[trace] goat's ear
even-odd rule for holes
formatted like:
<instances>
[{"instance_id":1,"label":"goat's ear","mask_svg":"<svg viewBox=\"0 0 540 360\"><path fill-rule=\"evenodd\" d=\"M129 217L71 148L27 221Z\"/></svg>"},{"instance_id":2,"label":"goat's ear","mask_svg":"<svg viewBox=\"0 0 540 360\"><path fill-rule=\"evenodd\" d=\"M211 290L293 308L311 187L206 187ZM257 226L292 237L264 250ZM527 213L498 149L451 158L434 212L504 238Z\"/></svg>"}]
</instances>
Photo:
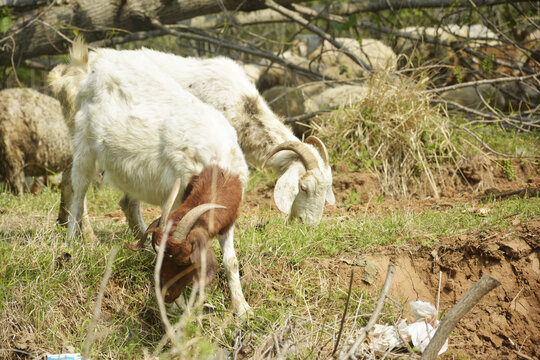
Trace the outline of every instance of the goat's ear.
<instances>
[{"instance_id":1,"label":"goat's ear","mask_svg":"<svg viewBox=\"0 0 540 360\"><path fill-rule=\"evenodd\" d=\"M197 242L193 242L192 245L190 257L190 260L191 264L200 264L201 262L200 244Z\"/></svg>"},{"instance_id":2,"label":"goat's ear","mask_svg":"<svg viewBox=\"0 0 540 360\"><path fill-rule=\"evenodd\" d=\"M279 210L287 214L289 213L295 198L299 191L298 187L299 179L299 175L298 171L295 167L291 166L277 181L274 190L274 200Z\"/></svg>"},{"instance_id":3,"label":"goat's ear","mask_svg":"<svg viewBox=\"0 0 540 360\"><path fill-rule=\"evenodd\" d=\"M328 186L327 192L325 197L326 201L329 205L334 205L335 203L335 198L332 187L331 185L329 188Z\"/></svg>"}]
</instances>

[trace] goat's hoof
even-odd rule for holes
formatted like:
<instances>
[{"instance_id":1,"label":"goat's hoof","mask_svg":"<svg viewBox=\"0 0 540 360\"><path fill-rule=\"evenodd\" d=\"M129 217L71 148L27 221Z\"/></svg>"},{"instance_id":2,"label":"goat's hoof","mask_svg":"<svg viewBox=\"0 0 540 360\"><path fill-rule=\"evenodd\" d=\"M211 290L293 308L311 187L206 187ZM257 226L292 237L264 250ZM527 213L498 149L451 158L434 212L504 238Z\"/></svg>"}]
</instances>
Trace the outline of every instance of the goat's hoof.
<instances>
[{"instance_id":1,"label":"goat's hoof","mask_svg":"<svg viewBox=\"0 0 540 360\"><path fill-rule=\"evenodd\" d=\"M235 307L235 309L234 314L239 318L243 320L245 320L250 317L251 317L255 314L254 313L252 309L247 302L245 302Z\"/></svg>"}]
</instances>

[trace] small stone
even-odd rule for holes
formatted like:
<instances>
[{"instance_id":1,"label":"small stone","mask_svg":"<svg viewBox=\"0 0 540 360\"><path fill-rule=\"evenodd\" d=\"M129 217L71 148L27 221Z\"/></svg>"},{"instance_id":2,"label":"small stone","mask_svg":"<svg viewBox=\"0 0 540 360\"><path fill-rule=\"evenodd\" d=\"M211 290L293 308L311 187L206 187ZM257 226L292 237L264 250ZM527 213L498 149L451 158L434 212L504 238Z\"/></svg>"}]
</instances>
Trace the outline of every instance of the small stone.
<instances>
[{"instance_id":1,"label":"small stone","mask_svg":"<svg viewBox=\"0 0 540 360\"><path fill-rule=\"evenodd\" d=\"M366 264L364 270L361 277L362 281L363 281L369 284L373 284L379 271L377 267L371 262L366 260Z\"/></svg>"}]
</instances>

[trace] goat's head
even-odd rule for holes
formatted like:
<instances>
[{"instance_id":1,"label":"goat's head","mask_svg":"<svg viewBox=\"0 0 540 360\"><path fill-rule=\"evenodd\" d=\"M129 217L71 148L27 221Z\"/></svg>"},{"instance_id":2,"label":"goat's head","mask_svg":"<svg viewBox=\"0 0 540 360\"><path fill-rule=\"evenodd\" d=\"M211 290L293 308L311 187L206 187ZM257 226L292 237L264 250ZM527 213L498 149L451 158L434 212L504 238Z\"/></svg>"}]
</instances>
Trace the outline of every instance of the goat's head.
<instances>
[{"instance_id":1,"label":"goat's head","mask_svg":"<svg viewBox=\"0 0 540 360\"><path fill-rule=\"evenodd\" d=\"M307 225L317 225L322 217L325 201L332 205L336 202L332 189L332 175L327 150L322 141L312 135L303 142L291 141L280 144L270 152L266 159L267 160L280 151L287 150L297 153L304 167L296 166L290 166L284 174L277 180L274 191L274 199L279 210L288 214L290 218L298 218ZM311 143L319 150L319 154L307 145L304 143Z\"/></svg>"},{"instance_id":2,"label":"goat's head","mask_svg":"<svg viewBox=\"0 0 540 360\"><path fill-rule=\"evenodd\" d=\"M207 203L199 205L187 211L181 207L176 210L168 221L171 204L179 191L173 189L161 216L150 225L136 245L126 244L128 248L134 251L142 249L147 236L152 233L152 243L155 248L165 242L164 258L160 271L160 286L165 302L169 303L174 301L182 292L185 287L193 280L197 282L201 273L201 269L205 264L205 284L211 283L217 272L217 259L211 248L211 238L206 228L202 226L194 226L202 215L212 209L224 209L225 207L220 205ZM169 221L171 223L166 243L163 239ZM177 218L176 214L180 212L180 218ZM181 216L181 212L186 214ZM205 258L203 262L203 253Z\"/></svg>"}]
</instances>

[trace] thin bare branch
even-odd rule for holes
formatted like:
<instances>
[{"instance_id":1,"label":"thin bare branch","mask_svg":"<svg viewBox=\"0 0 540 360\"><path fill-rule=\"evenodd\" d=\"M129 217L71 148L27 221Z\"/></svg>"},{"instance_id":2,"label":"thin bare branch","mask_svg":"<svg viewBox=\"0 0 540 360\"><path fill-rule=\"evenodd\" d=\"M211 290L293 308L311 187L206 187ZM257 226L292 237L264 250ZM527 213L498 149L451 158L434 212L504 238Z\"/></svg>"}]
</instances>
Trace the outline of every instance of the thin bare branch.
<instances>
[{"instance_id":1,"label":"thin bare branch","mask_svg":"<svg viewBox=\"0 0 540 360\"><path fill-rule=\"evenodd\" d=\"M349 304L351 294L354 275L354 268L352 268L351 271L350 280L347 298L343 315L340 323L340 327L336 341L332 354L333 355L336 353L341 337Z\"/></svg>"},{"instance_id":2,"label":"thin bare branch","mask_svg":"<svg viewBox=\"0 0 540 360\"><path fill-rule=\"evenodd\" d=\"M441 103L450 105L467 112L481 117L495 119L501 122L504 122L519 128L523 126L535 127L540 128L538 119L527 117L521 117L512 115L504 116L497 113L489 113L467 107L456 102L447 100L439 99L432 99L431 102L434 103ZM521 128L522 131L526 129Z\"/></svg>"},{"instance_id":3,"label":"thin bare branch","mask_svg":"<svg viewBox=\"0 0 540 360\"><path fill-rule=\"evenodd\" d=\"M316 116L321 113L336 110L342 107L343 106L336 105L332 106L321 109L308 113L292 117L289 117L284 120L284 123L288 125L290 124L297 123L307 120Z\"/></svg>"},{"instance_id":4,"label":"thin bare branch","mask_svg":"<svg viewBox=\"0 0 540 360\"><path fill-rule=\"evenodd\" d=\"M284 7L278 4L272 0L265 0L265 5L274 10L280 13L294 21L304 26L309 30L321 37L323 39L329 42L335 47L341 51L350 58L357 64L369 71L373 70L371 66L367 64L352 53L344 46L334 38L330 35L314 25L295 12Z\"/></svg>"},{"instance_id":5,"label":"thin bare branch","mask_svg":"<svg viewBox=\"0 0 540 360\"><path fill-rule=\"evenodd\" d=\"M178 31L162 24L157 20L153 19L152 22L156 28L163 30L166 33L182 38L205 41L216 45L263 58L265 58L285 66L300 73L315 77L319 79L323 77L320 73L297 65L285 59L266 51L254 49L232 43L225 40L216 38L206 35L195 34ZM190 30L186 27L181 27L186 30Z\"/></svg>"},{"instance_id":6,"label":"thin bare branch","mask_svg":"<svg viewBox=\"0 0 540 360\"><path fill-rule=\"evenodd\" d=\"M511 77L506 77L491 79L486 79L455 84L453 85L437 88L425 90L424 93L438 93L450 90L454 90L456 89L487 84L501 83L515 81L523 81L532 78L540 77L540 73L530 75Z\"/></svg>"},{"instance_id":7,"label":"thin bare branch","mask_svg":"<svg viewBox=\"0 0 540 360\"><path fill-rule=\"evenodd\" d=\"M499 156L509 158L540 158L540 155L513 155L501 153L497 151L492 148L486 143L476 134L472 131L463 126L459 126L458 128L463 130L470 134L471 135L478 141L489 151Z\"/></svg>"},{"instance_id":8,"label":"thin bare branch","mask_svg":"<svg viewBox=\"0 0 540 360\"><path fill-rule=\"evenodd\" d=\"M381 293L376 305L375 309L366 326L362 328L361 334L360 335L349 349L349 351L344 355L340 355L339 360L354 358L354 355L358 347L364 340L371 329L375 324L378 318L391 285L395 271L395 266L393 263L389 263L385 282L381 291Z\"/></svg>"}]
</instances>

